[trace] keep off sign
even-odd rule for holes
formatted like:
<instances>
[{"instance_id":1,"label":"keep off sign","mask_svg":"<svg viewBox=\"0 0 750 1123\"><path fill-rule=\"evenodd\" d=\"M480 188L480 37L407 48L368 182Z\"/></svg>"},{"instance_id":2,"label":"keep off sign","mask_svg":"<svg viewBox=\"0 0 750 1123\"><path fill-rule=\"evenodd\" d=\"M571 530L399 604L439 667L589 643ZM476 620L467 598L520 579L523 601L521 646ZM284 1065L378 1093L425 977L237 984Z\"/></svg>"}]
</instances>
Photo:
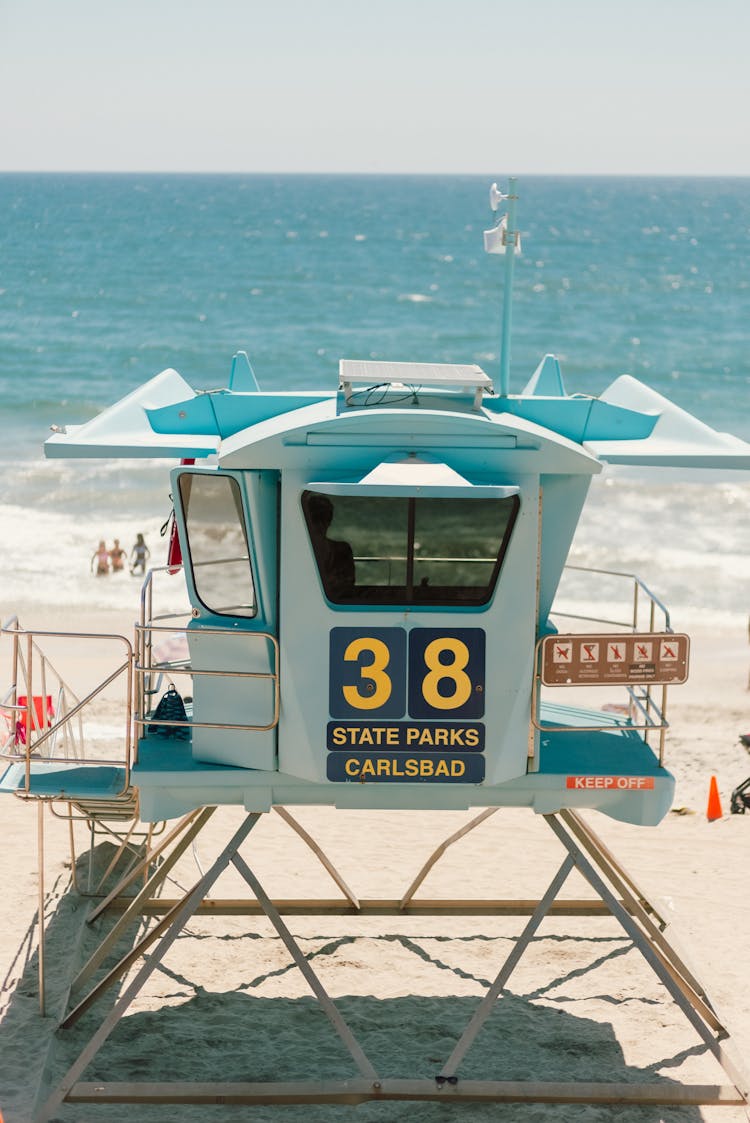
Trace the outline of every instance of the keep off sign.
<instances>
[{"instance_id":1,"label":"keep off sign","mask_svg":"<svg viewBox=\"0 0 750 1123\"><path fill-rule=\"evenodd\" d=\"M549 686L634 684L647 683L657 685L685 683L688 673L689 637L683 634L663 633L620 633L611 635L562 635L545 637L542 643L541 672L542 683Z\"/></svg>"}]
</instances>

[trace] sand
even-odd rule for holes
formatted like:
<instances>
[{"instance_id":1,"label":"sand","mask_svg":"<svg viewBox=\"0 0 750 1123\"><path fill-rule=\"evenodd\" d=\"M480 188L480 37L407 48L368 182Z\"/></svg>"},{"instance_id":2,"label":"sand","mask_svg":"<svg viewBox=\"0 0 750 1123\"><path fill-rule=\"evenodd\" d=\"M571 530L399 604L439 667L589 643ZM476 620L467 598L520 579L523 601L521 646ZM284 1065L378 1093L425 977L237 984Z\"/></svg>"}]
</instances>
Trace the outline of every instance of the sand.
<instances>
[{"instance_id":1,"label":"sand","mask_svg":"<svg viewBox=\"0 0 750 1123\"><path fill-rule=\"evenodd\" d=\"M688 685L671 689L667 764L678 778L675 808L657 828L631 827L590 812L586 819L661 911L731 1032L733 1052L750 1071L748 871L750 867L750 816L729 815L730 790L750 773L750 759L737 738L750 730L747 632L743 621L722 636L693 633L692 668ZM347 1078L356 1072L279 938L265 918L196 916L151 976L83 1078L89 1080ZM621 928L610 918L547 919L512 975L504 996L460 1070L463 1078L727 1082ZM526 922L518 918L305 918L288 922L381 1075L433 1077ZM30 1123L35 1103L63 1075L112 1005L113 991L69 1030L55 1032L72 976L110 922L86 926L88 905L71 890L67 824L45 815L46 1018L39 1014L37 975L37 808L5 795L2 800L5 843L0 871L0 1103L6 1123ZM534 1105L487 1106L390 1102L352 1107L149 1107L65 1105L55 1116L64 1123L175 1120L384 1121L537 1120L744 1120L742 1108L646 1108ZM316 807L292 810L320 842L360 897L399 897L435 846L477 812L339 812ZM560 865L562 850L544 821L526 810L501 810L446 853L420 890L425 897L539 897ZM241 851L272 897L335 895L331 880L278 815L263 816ZM193 883L243 817L238 808L218 811L174 876L181 886ZM57 612L56 627L130 632L128 619L82 620ZM88 682L96 677L99 660L70 649L65 677ZM716 774L724 815L709 823L706 809L710 777ZM49 616L37 608L18 613L25 626L49 626ZM222 897L244 895L235 873L215 891ZM586 890L572 878L563 895L582 896ZM97 839L96 862L103 863L109 843ZM78 826L78 846L86 852L85 830ZM176 884L167 883L165 896L177 895Z\"/></svg>"}]
</instances>

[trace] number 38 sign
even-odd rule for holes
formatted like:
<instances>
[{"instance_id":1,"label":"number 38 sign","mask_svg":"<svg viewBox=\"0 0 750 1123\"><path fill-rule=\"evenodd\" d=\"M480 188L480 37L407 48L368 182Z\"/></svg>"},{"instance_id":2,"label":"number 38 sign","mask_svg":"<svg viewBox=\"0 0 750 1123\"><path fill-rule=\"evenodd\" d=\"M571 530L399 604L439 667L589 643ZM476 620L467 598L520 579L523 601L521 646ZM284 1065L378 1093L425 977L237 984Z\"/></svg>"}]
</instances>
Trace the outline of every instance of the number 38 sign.
<instances>
[{"instance_id":1,"label":"number 38 sign","mask_svg":"<svg viewBox=\"0 0 750 1123\"><path fill-rule=\"evenodd\" d=\"M420 719L476 719L484 716L485 636L483 629L469 628L447 629L435 628L415 628L408 631L398 627L362 628L332 628L330 635L330 714L334 719L347 717L397 719L407 716Z\"/></svg>"}]
</instances>

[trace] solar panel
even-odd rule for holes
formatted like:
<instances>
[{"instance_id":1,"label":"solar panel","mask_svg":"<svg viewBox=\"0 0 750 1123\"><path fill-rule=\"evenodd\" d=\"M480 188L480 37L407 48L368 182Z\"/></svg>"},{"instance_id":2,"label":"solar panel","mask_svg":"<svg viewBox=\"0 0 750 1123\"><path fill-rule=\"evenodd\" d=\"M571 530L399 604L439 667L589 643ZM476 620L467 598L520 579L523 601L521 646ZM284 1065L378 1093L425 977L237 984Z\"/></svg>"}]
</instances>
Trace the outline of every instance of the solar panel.
<instances>
[{"instance_id":1,"label":"solar panel","mask_svg":"<svg viewBox=\"0 0 750 1123\"><path fill-rule=\"evenodd\" d=\"M349 404L353 385L372 387L396 386L449 388L474 392L474 407L480 408L482 392L494 393L493 383L487 374L477 365L398 362L342 359L340 363L339 382Z\"/></svg>"}]
</instances>

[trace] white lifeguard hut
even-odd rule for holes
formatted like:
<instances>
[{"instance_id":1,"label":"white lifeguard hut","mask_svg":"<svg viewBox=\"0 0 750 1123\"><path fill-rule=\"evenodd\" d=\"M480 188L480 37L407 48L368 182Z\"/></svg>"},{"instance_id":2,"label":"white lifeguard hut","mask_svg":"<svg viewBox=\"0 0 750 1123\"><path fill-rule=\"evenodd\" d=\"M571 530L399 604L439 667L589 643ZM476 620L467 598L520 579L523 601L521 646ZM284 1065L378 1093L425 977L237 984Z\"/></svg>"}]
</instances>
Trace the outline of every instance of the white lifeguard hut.
<instances>
[{"instance_id":1,"label":"white lifeguard hut","mask_svg":"<svg viewBox=\"0 0 750 1123\"><path fill-rule=\"evenodd\" d=\"M588 808L633 824L657 825L672 804L674 785L664 754L665 691L688 678L689 639L673 630L668 611L637 577L628 577L635 611L622 625L595 630L584 620L569 629L555 613L555 598L591 480L607 464L716 470L750 469L750 446L707 427L634 379L623 375L597 397L567 394L557 358L547 354L520 395L508 393L512 261L519 246L513 184L507 198L493 190L493 206L508 198L508 215L486 235L487 249L505 254L506 285L499 384L476 365L341 361L338 387L316 392L261 392L244 353L235 356L227 389L196 393L174 370L164 372L88 423L51 436L44 447L48 457L161 457L174 463L169 480L191 619L179 625L157 611L153 572L146 578L134 643L122 638L132 715L122 763L94 762L41 752L84 707L41 720L32 708L36 679L6 696L8 712L25 717L26 745L10 737L2 787L30 799L74 804L94 816L116 804L145 822L181 819L173 835L183 849L215 806L242 806L248 817L201 886L206 892L262 813L308 804L354 809L479 809L478 821L499 807L525 807L544 816L566 850L566 860L470 1024L434 1078L392 1082L378 1074L337 1014L276 909L243 861L239 867L351 1052L359 1075L307 1093L307 1102L353 1103L373 1099L531 1100L557 1098L542 1081L515 1088L493 1081L479 1089L460 1080L460 1063L513 968L573 868L582 873L639 947L731 1079L720 1102L743 1103L747 1088L718 1041L725 1033L700 987L663 936L658 915L577 813ZM117 1093L78 1082L93 1054L87 1049L37 1117L47 1121L64 1099L109 1102ZM303 1087L215 1084L212 1102L306 1102ZM566 690L621 686L627 703L617 711L566 703ZM14 650L14 683L21 681L20 652L31 677L37 640L14 622L3 629ZM200 903L197 894L186 897L163 936L170 941ZM664 1084L660 1102L700 1102L707 1090L677 1093ZM587 1085L581 1099L616 1102L617 1087ZM398 906L406 913L434 856L418 875ZM94 1038L102 1043L125 1009L120 1002ZM160 1090L162 1100L191 1097L187 1085ZM158 958L155 953L125 994L133 995ZM368 913L340 881L351 913ZM98 989L66 1018L67 1025L89 1006ZM157 706L169 680L169 700L186 704ZM654 1103L652 1088L633 1101Z\"/></svg>"}]
</instances>

